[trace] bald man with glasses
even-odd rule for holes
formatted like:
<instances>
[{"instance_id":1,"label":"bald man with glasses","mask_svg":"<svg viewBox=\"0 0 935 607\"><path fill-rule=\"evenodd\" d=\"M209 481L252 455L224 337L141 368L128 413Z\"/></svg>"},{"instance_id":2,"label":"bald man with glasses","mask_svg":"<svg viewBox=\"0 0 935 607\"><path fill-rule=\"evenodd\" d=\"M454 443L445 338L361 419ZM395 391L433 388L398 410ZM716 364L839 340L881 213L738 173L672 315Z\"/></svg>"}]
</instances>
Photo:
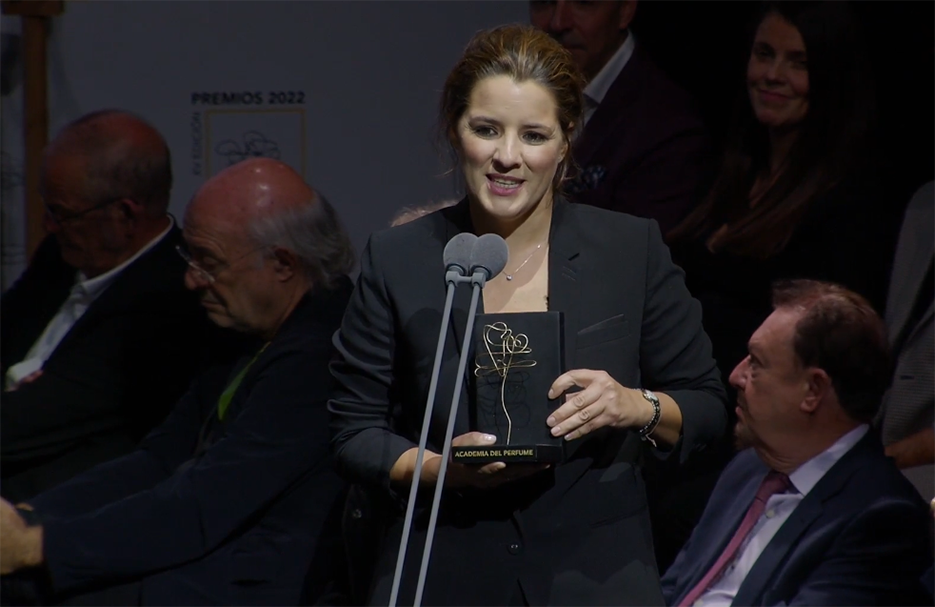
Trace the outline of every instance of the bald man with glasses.
<instances>
[{"instance_id":1,"label":"bald man with glasses","mask_svg":"<svg viewBox=\"0 0 935 607\"><path fill-rule=\"evenodd\" d=\"M0 428L0 494L16 503L57 485L88 468L131 451L152 427L162 421L193 378L199 362L199 345L206 342L210 326L195 296L184 287L185 264L173 249L182 242L181 231L167 212L172 184L170 150L159 132L139 117L119 110L103 110L83 116L66 126L45 150L41 170L41 193L45 208L44 225L48 233L25 272L0 300L0 362L3 387Z\"/></svg>"}]
</instances>

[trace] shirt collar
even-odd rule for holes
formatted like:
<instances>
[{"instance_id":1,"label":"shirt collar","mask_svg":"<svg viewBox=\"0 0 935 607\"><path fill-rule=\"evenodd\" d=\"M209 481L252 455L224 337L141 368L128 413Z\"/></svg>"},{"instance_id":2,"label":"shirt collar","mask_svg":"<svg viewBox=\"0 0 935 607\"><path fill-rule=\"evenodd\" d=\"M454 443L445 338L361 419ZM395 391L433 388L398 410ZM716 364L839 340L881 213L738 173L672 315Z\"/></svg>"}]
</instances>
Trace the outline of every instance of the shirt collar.
<instances>
[{"instance_id":1,"label":"shirt collar","mask_svg":"<svg viewBox=\"0 0 935 607\"><path fill-rule=\"evenodd\" d=\"M805 497L812 489L843 455L847 453L867 432L870 427L866 424L862 424L841 437L829 448L803 464L789 475L790 480L797 491Z\"/></svg>"},{"instance_id":2,"label":"shirt collar","mask_svg":"<svg viewBox=\"0 0 935 607\"><path fill-rule=\"evenodd\" d=\"M628 31L626 39L593 79L585 86L584 93L586 98L596 105L601 103L613 83L627 64L633 53L635 46L635 40L632 32Z\"/></svg>"},{"instance_id":3,"label":"shirt collar","mask_svg":"<svg viewBox=\"0 0 935 607\"><path fill-rule=\"evenodd\" d=\"M77 280L74 290L79 292L92 301L96 298L114 282L121 272L154 247L164 238L175 225L175 219L169 214L169 225L158 235L150 241L133 256L118 266L105 273L90 279L86 278L80 270L77 275Z\"/></svg>"}]
</instances>

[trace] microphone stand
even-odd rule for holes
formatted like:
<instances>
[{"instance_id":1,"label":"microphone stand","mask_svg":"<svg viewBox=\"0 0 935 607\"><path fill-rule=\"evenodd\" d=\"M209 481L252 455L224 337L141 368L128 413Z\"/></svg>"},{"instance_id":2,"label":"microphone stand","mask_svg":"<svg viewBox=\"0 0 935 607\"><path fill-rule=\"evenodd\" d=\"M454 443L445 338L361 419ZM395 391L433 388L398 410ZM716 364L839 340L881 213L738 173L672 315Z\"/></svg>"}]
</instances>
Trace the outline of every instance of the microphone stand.
<instances>
[{"instance_id":1,"label":"microphone stand","mask_svg":"<svg viewBox=\"0 0 935 607\"><path fill-rule=\"evenodd\" d=\"M433 411L444 346L446 340L455 290L458 284L474 283L475 290L472 299L468 324L468 337L472 328L478 299L479 289L474 277L463 276L458 270L448 270L446 274L447 292L431 379L409 496L389 604L390 607L396 606L407 549L418 489L420 481L431 418ZM428 552L424 554L416 598L414 605L420 605L428 554L434 529L440 493L439 489L443 483L449 454L454 415L451 415L443 455L430 526L432 534L428 539L426 545ZM470 340L466 337L464 343L455 392L455 403L452 410L456 409L463 380L465 350Z\"/></svg>"},{"instance_id":2,"label":"microphone stand","mask_svg":"<svg viewBox=\"0 0 935 607\"><path fill-rule=\"evenodd\" d=\"M435 532L440 501L446 475L456 417L460 401L467 359L472 340L472 334L480 293L486 282L487 275L485 270L476 270L470 279L463 277L464 282L470 281L473 287L472 297L462 346L454 391L440 464L439 476L435 486L434 495L414 602L414 607L420 606ZM415 478L412 485L415 486Z\"/></svg>"}]
</instances>

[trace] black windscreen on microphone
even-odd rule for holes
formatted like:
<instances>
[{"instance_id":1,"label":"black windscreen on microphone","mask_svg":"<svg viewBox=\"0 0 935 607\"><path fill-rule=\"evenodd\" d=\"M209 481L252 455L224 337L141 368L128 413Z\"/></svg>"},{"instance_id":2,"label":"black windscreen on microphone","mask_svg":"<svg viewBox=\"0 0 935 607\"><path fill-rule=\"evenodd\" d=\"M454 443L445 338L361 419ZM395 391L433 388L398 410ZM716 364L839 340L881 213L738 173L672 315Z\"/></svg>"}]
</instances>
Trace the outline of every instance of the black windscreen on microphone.
<instances>
[{"instance_id":1,"label":"black windscreen on microphone","mask_svg":"<svg viewBox=\"0 0 935 607\"><path fill-rule=\"evenodd\" d=\"M462 276L466 276L471 266L472 258L472 254L475 243L478 239L476 235L466 232L458 234L448 241L443 253L443 260L446 271L455 270Z\"/></svg>"},{"instance_id":2,"label":"black windscreen on microphone","mask_svg":"<svg viewBox=\"0 0 935 607\"><path fill-rule=\"evenodd\" d=\"M472 274L482 271L486 274L485 280L489 280L495 277L505 268L509 255L508 246L503 238L496 234L488 233L479 237L474 244L471 254L470 270Z\"/></svg>"}]
</instances>

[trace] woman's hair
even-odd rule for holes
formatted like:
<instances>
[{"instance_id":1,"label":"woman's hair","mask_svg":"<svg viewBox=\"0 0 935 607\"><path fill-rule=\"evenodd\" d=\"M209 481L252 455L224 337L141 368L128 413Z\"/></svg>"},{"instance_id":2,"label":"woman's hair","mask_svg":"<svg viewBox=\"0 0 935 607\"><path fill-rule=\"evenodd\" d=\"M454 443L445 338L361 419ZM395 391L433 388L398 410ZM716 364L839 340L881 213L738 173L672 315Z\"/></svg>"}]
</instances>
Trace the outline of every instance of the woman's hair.
<instances>
[{"instance_id":1,"label":"woman's hair","mask_svg":"<svg viewBox=\"0 0 935 607\"><path fill-rule=\"evenodd\" d=\"M445 199L440 201L431 201L425 205L404 207L395 213L390 223L391 227L396 227L410 222L434 212L454 205L460 202L456 199Z\"/></svg>"},{"instance_id":2,"label":"woman's hair","mask_svg":"<svg viewBox=\"0 0 935 607\"><path fill-rule=\"evenodd\" d=\"M584 82L571 54L556 41L542 31L527 25L507 25L477 33L468 44L463 54L447 78L440 102L440 128L456 157L460 146L458 123L467 109L472 91L481 80L495 76L508 76L517 83L532 81L547 89L555 100L558 112L558 121L565 141L570 147L573 130L580 126L584 108L583 92ZM553 181L553 188L558 191L564 179L572 177L573 162L569 151L563 159Z\"/></svg>"},{"instance_id":3,"label":"woman's hair","mask_svg":"<svg viewBox=\"0 0 935 607\"><path fill-rule=\"evenodd\" d=\"M750 192L757 177L769 164L769 142L767 128L756 120L748 95L746 80L735 110L719 172L708 196L669 236L670 241L705 238L722 225L728 226L711 247L754 258L766 259L784 249L811 201L834 187L865 158L874 110L873 90L868 62L862 51L867 42L862 39L856 19L845 2L827 0L807 2L780 1L765 3L749 38L751 50L756 28L768 16L774 13L796 27L803 39L807 54L809 85L809 104L807 113L797 128L797 136L775 178L754 207L750 209Z\"/></svg>"}]
</instances>

